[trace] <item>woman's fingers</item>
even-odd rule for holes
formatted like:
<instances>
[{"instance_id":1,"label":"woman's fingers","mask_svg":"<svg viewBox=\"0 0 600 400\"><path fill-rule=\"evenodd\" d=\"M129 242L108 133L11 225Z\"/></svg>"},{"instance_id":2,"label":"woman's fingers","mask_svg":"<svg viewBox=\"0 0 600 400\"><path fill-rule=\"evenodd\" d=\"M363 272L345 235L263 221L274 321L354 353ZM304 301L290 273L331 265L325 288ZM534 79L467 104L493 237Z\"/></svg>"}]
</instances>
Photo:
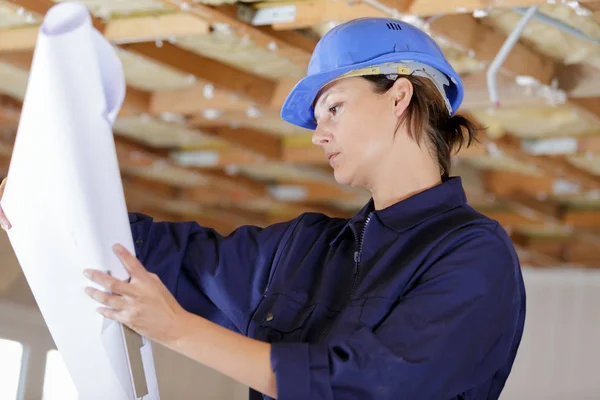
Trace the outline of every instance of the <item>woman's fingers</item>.
<instances>
[{"instance_id":1,"label":"woman's fingers","mask_svg":"<svg viewBox=\"0 0 600 400\"><path fill-rule=\"evenodd\" d=\"M96 288L86 287L85 292L91 297L97 301L115 310L121 310L125 308L126 304L126 299L122 296L109 293L95 289Z\"/></svg>"},{"instance_id":2,"label":"woman's fingers","mask_svg":"<svg viewBox=\"0 0 600 400\"><path fill-rule=\"evenodd\" d=\"M113 250L120 259L122 263L132 277L138 277L143 276L147 272L145 268L137 258L137 257L130 253L122 244L116 244L113 246Z\"/></svg>"},{"instance_id":3,"label":"woman's fingers","mask_svg":"<svg viewBox=\"0 0 600 400\"><path fill-rule=\"evenodd\" d=\"M11 225L7 218L2 209L1 204L0 205L0 224L2 228L6 231L11 228ZM2 197L3 196L4 190L6 183L6 179L5 177L0 184L0 201Z\"/></svg>"},{"instance_id":4,"label":"woman's fingers","mask_svg":"<svg viewBox=\"0 0 600 400\"><path fill-rule=\"evenodd\" d=\"M85 269L84 274L87 278L103 287L113 293L128 296L135 296L136 294L133 286L126 282L122 281L107 274L98 270L90 269Z\"/></svg>"}]
</instances>

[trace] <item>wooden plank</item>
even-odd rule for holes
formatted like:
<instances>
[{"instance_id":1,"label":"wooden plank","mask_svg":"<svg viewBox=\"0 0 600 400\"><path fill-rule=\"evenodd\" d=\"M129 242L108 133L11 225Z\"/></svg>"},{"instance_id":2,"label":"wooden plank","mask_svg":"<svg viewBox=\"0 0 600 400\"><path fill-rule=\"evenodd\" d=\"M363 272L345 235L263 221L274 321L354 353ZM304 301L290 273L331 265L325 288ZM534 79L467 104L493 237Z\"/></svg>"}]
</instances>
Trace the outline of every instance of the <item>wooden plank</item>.
<instances>
[{"instance_id":1,"label":"wooden plank","mask_svg":"<svg viewBox=\"0 0 600 400\"><path fill-rule=\"evenodd\" d=\"M111 42L117 44L146 41L154 42L159 39L175 38L184 36L205 34L209 33L209 26L206 22L195 16L183 13L170 14L151 16L121 18L108 21L104 29L104 36ZM30 26L0 30L0 52L19 51L32 51L37 41L39 26Z\"/></svg>"},{"instance_id":2,"label":"wooden plank","mask_svg":"<svg viewBox=\"0 0 600 400\"><path fill-rule=\"evenodd\" d=\"M200 84L188 88L157 92L152 95L151 106L151 113L157 113L164 112L181 113L189 115L202 113L206 109L215 109L225 111L244 110L253 105L248 100L235 97L225 91L218 92L214 90L214 98L206 99L204 86ZM514 108L536 106L551 106L551 100L546 97L547 91L545 87L528 86L520 85L512 78L500 72L497 80L497 84L500 108ZM489 98L489 92L486 81L485 72L475 72L462 77L465 90L465 96L459 112L477 109L488 109L494 107ZM274 91L268 108L272 110L279 111L289 92L297 82L293 80L283 80L278 83ZM572 92L565 93L570 99L583 93L578 84ZM597 96L600 97L600 84L592 86L597 92ZM562 95L557 93L556 101L560 102ZM584 94L590 94L589 88Z\"/></svg>"},{"instance_id":3,"label":"wooden plank","mask_svg":"<svg viewBox=\"0 0 600 400\"><path fill-rule=\"evenodd\" d=\"M178 151L172 151L170 157L172 161L182 166L197 167L203 169L218 169L225 168L232 165L240 166L251 165L256 165L265 162L264 158L242 147L231 147L223 149L189 149Z\"/></svg>"},{"instance_id":4,"label":"wooden plank","mask_svg":"<svg viewBox=\"0 0 600 400\"><path fill-rule=\"evenodd\" d=\"M165 43L160 47L148 42L144 43L125 44L120 46L122 49L140 54L152 60L211 82L230 91L236 95L246 97L255 103L268 105L276 89L276 84L269 80L243 71L210 58L184 50L170 43ZM28 0L11 0L15 4L22 7L35 6L37 11L47 11L54 3L48 0L41 0L33 3ZM97 18L92 17L94 24L100 32L106 32L107 25ZM202 5L192 6L199 9L208 8ZM207 27L206 23L201 22L202 26ZM266 35L258 31L259 35L266 36Z\"/></svg>"},{"instance_id":5,"label":"wooden plank","mask_svg":"<svg viewBox=\"0 0 600 400\"><path fill-rule=\"evenodd\" d=\"M275 23L271 25L275 30L286 30L306 28L316 25L332 21L339 22L345 22L354 19L364 17L389 17L385 13L380 10L365 3L359 2L331 1L310 0L294 1L295 11L295 20L292 22ZM278 2L266 2L255 5L255 7L263 9L269 7L275 7L279 6ZM391 2L395 0L383 0ZM288 4L290 3L284 2L280 4Z\"/></svg>"},{"instance_id":6,"label":"wooden plank","mask_svg":"<svg viewBox=\"0 0 600 400\"><path fill-rule=\"evenodd\" d=\"M220 87L228 90L235 94L245 97L259 104L268 105L276 87L275 82L241 70L207 57L187 51L169 43L165 43L159 48L153 43L141 43L127 44L120 46L124 50L139 54L150 59L178 70L195 76L203 80L209 81Z\"/></svg>"},{"instance_id":7,"label":"wooden plank","mask_svg":"<svg viewBox=\"0 0 600 400\"><path fill-rule=\"evenodd\" d=\"M261 121L280 121L280 116L278 111L267 108L253 108L233 110L220 110L216 111L219 107L210 107L195 115L189 117L187 121L187 126L191 128L210 128L224 126L233 126L244 125L260 118ZM256 115L251 111L257 111Z\"/></svg>"},{"instance_id":8,"label":"wooden plank","mask_svg":"<svg viewBox=\"0 0 600 400\"><path fill-rule=\"evenodd\" d=\"M600 190L600 178L584 170L580 169L561 157L552 157L543 155L539 156L534 155L524 152L521 147L521 139L509 133L505 133L501 138L494 140L494 144L503 152L516 159L534 166L548 176L570 180L580 185L582 190Z\"/></svg>"},{"instance_id":9,"label":"wooden plank","mask_svg":"<svg viewBox=\"0 0 600 400\"><path fill-rule=\"evenodd\" d=\"M594 175L589 172L579 168L569 162L563 157L554 157L543 155L535 155L525 152L522 145L522 140L509 132L505 132L502 137L491 140L488 137L487 140L498 148L502 152L513 158L525 163L533 166L540 171L547 177L557 178L568 180L580 187L580 190L600 190L600 177ZM481 129L483 128L476 119L468 113L463 113Z\"/></svg>"},{"instance_id":10,"label":"wooden plank","mask_svg":"<svg viewBox=\"0 0 600 400\"><path fill-rule=\"evenodd\" d=\"M212 114L216 112L239 111L245 111L254 106L252 101L248 99L235 96L230 91L215 87L209 83L199 83L188 87L179 89L155 91L150 96L150 104L149 113L156 115L163 113L171 113L187 115L199 114L206 112Z\"/></svg>"},{"instance_id":11,"label":"wooden plank","mask_svg":"<svg viewBox=\"0 0 600 400\"><path fill-rule=\"evenodd\" d=\"M17 6L38 14L41 16L45 15L50 8L56 4L56 3L50 0L5 0L9 3L11 3ZM103 22L98 18L92 15L91 14L92 22L93 26L97 28L102 33L105 27Z\"/></svg>"},{"instance_id":12,"label":"wooden plank","mask_svg":"<svg viewBox=\"0 0 600 400\"><path fill-rule=\"evenodd\" d=\"M211 6L198 3L187 2L183 3L178 0L160 0L165 4L184 11L196 15L212 24L213 26L217 25L222 29L228 29L233 33L240 37L247 37L259 46L271 51L275 51L282 56L287 58L294 63L302 65L307 65L310 58L310 53L289 43L284 40L272 36L237 19L237 8L228 5L218 6Z\"/></svg>"},{"instance_id":13,"label":"wooden plank","mask_svg":"<svg viewBox=\"0 0 600 400\"><path fill-rule=\"evenodd\" d=\"M587 97L583 98L573 98L569 99L569 103L581 109L582 109L591 114L595 117L600 121L600 97Z\"/></svg>"},{"instance_id":14,"label":"wooden plank","mask_svg":"<svg viewBox=\"0 0 600 400\"><path fill-rule=\"evenodd\" d=\"M407 14L423 16L458 13L469 13L478 10L485 10L490 8L503 9L508 9L516 7L527 7L536 5L541 6L547 3L547 0L505 0L492 2L489 0L452 0L448 1L430 0L415 0L407 10Z\"/></svg>"},{"instance_id":15,"label":"wooden plank","mask_svg":"<svg viewBox=\"0 0 600 400\"><path fill-rule=\"evenodd\" d=\"M312 54L316 46L317 41L302 34L298 32L290 30L280 30L278 31L269 26L261 26L256 28L257 30L265 34L283 42L289 45L293 46L308 55Z\"/></svg>"},{"instance_id":16,"label":"wooden plank","mask_svg":"<svg viewBox=\"0 0 600 400\"><path fill-rule=\"evenodd\" d=\"M25 9L43 16L48 10L54 3L49 0L6 0L8 3L12 3L16 6L25 8Z\"/></svg>"},{"instance_id":17,"label":"wooden plank","mask_svg":"<svg viewBox=\"0 0 600 400\"><path fill-rule=\"evenodd\" d=\"M509 198L518 194L524 193L534 198L546 198L554 195L554 186L555 178L548 176L543 176L527 175L515 172L489 170L482 172L486 186L488 192L493 193L496 197Z\"/></svg>"},{"instance_id":18,"label":"wooden plank","mask_svg":"<svg viewBox=\"0 0 600 400\"><path fill-rule=\"evenodd\" d=\"M453 15L443 15L430 23L430 28L433 35L442 37L468 52L473 52L475 58L488 64L492 62L506 39L506 35L483 24L471 15L465 14L457 14ZM508 55L500 68L516 75L530 76L545 84L549 84L554 76L554 62L549 58L517 42Z\"/></svg>"},{"instance_id":19,"label":"wooden plank","mask_svg":"<svg viewBox=\"0 0 600 400\"><path fill-rule=\"evenodd\" d=\"M584 267L596 268L600 268L600 254L597 247L592 243L580 241L573 237L540 237L520 235L510 235L513 241L527 250L531 250L543 254L560 261L560 264L555 266L562 266L566 263Z\"/></svg>"},{"instance_id":20,"label":"wooden plank","mask_svg":"<svg viewBox=\"0 0 600 400\"><path fill-rule=\"evenodd\" d=\"M126 86L126 95L121 109L119 114L120 116L145 113L149 112L151 98L149 93L129 86ZM8 64L20 69L29 70L31 66L33 55L33 51L14 51L16 52L0 53L0 62Z\"/></svg>"},{"instance_id":21,"label":"wooden plank","mask_svg":"<svg viewBox=\"0 0 600 400\"><path fill-rule=\"evenodd\" d=\"M572 64L568 65L556 65L556 78L558 82L558 87L566 92L569 98L577 98L582 97L586 98L593 97L600 97L600 69L588 64Z\"/></svg>"},{"instance_id":22,"label":"wooden plank","mask_svg":"<svg viewBox=\"0 0 600 400\"><path fill-rule=\"evenodd\" d=\"M30 51L34 49L38 34L38 27L24 27L26 28L9 29L11 30L4 29L0 30L0 52L21 51Z\"/></svg>"},{"instance_id":23,"label":"wooden plank","mask_svg":"<svg viewBox=\"0 0 600 400\"><path fill-rule=\"evenodd\" d=\"M104 36L110 41L117 44L147 41L153 42L159 39L170 39L187 36L208 34L210 30L209 24L196 16L186 13L175 13L169 14L129 17L112 19L107 22L104 31Z\"/></svg>"},{"instance_id":24,"label":"wooden plank","mask_svg":"<svg viewBox=\"0 0 600 400\"><path fill-rule=\"evenodd\" d=\"M590 228L588 229L600 230L600 209L584 209L582 210L578 210L566 211L562 216L562 220L567 224L577 227Z\"/></svg>"},{"instance_id":25,"label":"wooden plank","mask_svg":"<svg viewBox=\"0 0 600 400\"><path fill-rule=\"evenodd\" d=\"M206 132L210 132L214 135L229 142L250 150L267 158L267 159L282 160L283 150L282 142L280 138L251 129L247 128L238 128L221 127L212 129Z\"/></svg>"}]
</instances>

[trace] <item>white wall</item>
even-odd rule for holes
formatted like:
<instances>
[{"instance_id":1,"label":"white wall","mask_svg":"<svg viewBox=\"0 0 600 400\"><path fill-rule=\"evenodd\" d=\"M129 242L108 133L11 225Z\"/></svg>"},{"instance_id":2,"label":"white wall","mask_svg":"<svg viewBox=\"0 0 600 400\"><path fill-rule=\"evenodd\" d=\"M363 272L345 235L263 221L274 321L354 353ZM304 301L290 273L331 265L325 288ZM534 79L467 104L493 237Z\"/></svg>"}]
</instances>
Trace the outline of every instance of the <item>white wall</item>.
<instances>
[{"instance_id":1,"label":"white wall","mask_svg":"<svg viewBox=\"0 0 600 400\"><path fill-rule=\"evenodd\" d=\"M600 399L600 376L598 372L600 357L600 271L524 269L528 295L528 314L523 342L513 372L501 400L575 400ZM217 373L165 348L155 345L155 355L162 398L183 400L188 399L247 399L246 388ZM52 342L38 312L34 309L0 299L0 337L23 342L30 348L30 361L25 369L27 380L24 386L24 399L40 400L41 396L45 352L52 347Z\"/></svg>"},{"instance_id":2,"label":"white wall","mask_svg":"<svg viewBox=\"0 0 600 400\"><path fill-rule=\"evenodd\" d=\"M502 398L508 400L588 400L600 400L600 270L545 270L525 269L525 277L528 294L528 313L522 346L517 358L513 372Z\"/></svg>"}]
</instances>

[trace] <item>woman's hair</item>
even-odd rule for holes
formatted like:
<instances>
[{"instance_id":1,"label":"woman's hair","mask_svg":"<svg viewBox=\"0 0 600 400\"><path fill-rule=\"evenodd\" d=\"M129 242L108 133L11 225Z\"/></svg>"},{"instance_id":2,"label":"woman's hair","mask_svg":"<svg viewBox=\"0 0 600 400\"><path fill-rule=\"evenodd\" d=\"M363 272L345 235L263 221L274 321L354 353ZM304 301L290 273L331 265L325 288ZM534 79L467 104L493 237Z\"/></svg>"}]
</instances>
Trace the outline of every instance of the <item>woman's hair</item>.
<instances>
[{"instance_id":1,"label":"woman's hair","mask_svg":"<svg viewBox=\"0 0 600 400\"><path fill-rule=\"evenodd\" d=\"M456 115L450 116L441 94L431 80L423 77L415 76L400 76L409 80L412 84L414 89L412 98L405 112L405 117L402 122L406 124L408 136L420 144L422 133L426 133L432 155L438 160L442 181L446 180L450 174L452 151L458 151L466 143L467 148L476 138L477 128L474 123L462 116ZM388 91L394 84L394 80L388 78L384 75L362 76L372 83L376 93L382 94Z\"/></svg>"}]
</instances>

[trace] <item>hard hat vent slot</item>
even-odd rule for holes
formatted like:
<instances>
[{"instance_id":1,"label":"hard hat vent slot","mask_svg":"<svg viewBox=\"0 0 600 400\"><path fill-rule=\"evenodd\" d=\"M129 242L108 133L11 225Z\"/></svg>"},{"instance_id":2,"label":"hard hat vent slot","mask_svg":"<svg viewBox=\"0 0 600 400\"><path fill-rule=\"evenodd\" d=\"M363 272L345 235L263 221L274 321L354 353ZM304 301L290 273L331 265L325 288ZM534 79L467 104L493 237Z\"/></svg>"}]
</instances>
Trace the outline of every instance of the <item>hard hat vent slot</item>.
<instances>
[{"instance_id":1,"label":"hard hat vent slot","mask_svg":"<svg viewBox=\"0 0 600 400\"><path fill-rule=\"evenodd\" d=\"M399 31L402 30L400 24L394 23L386 23L388 29L393 30Z\"/></svg>"}]
</instances>

